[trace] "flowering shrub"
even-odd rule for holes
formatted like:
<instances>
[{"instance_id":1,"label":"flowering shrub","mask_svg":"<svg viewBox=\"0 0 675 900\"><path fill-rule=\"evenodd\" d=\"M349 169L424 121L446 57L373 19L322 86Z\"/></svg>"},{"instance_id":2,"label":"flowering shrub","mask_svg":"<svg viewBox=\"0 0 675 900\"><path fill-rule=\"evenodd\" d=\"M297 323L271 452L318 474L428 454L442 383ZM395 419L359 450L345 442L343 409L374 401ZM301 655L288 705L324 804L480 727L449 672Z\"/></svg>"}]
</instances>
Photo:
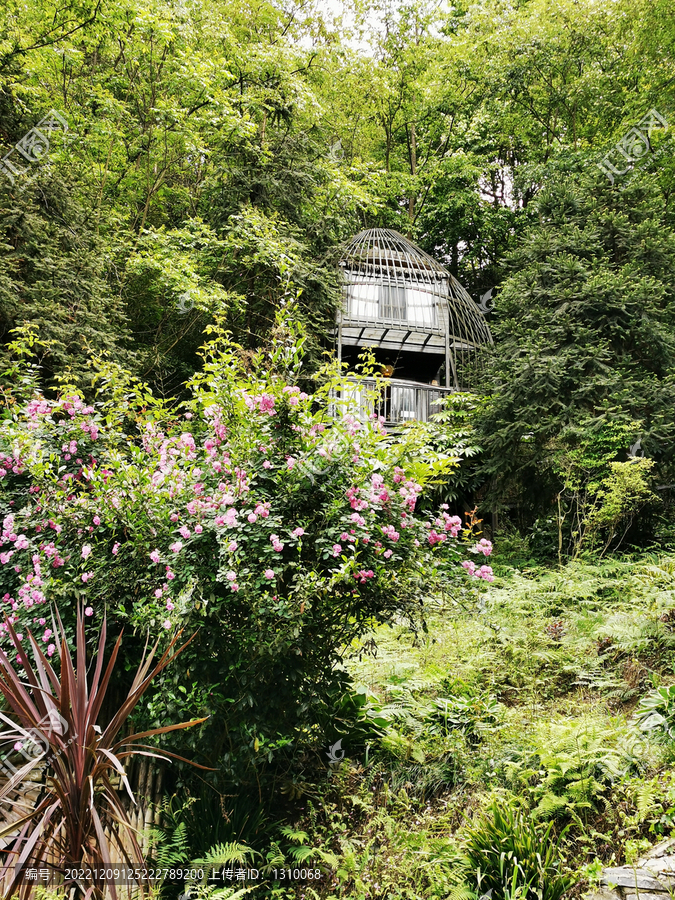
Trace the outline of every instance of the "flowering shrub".
<instances>
[{"instance_id":1,"label":"flowering shrub","mask_svg":"<svg viewBox=\"0 0 675 900\"><path fill-rule=\"evenodd\" d=\"M96 398L90 403L71 388L52 400L38 394L29 365L21 362L21 388L9 395L0 448L0 501L3 505L0 544L0 598L16 632L39 626L48 656L54 652L48 604L56 603L64 620L81 600L89 622L99 622L104 612L155 636L179 626L203 627L182 660L183 670L156 695L149 712L162 725L187 714L211 715L216 734L203 755L234 767L242 746L253 761L270 760L309 726L311 708L324 702L328 687L344 678L336 667L341 651L373 621L416 612L424 585L447 586L467 577L460 566L462 521L444 508L432 517L419 513L420 496L434 465L403 461L405 446L389 441L379 420L363 421L346 410L336 418L329 379L310 396L294 384L301 364L302 337L284 333L246 367L226 336L218 333L204 351L204 368L189 385L190 397L179 409L158 400L120 368L99 361ZM491 580L491 569L463 563L469 574ZM490 543L482 540L472 550L489 555ZM25 354L27 345L17 342L14 351ZM439 461L436 471L453 464L448 459Z\"/></svg>"}]
</instances>

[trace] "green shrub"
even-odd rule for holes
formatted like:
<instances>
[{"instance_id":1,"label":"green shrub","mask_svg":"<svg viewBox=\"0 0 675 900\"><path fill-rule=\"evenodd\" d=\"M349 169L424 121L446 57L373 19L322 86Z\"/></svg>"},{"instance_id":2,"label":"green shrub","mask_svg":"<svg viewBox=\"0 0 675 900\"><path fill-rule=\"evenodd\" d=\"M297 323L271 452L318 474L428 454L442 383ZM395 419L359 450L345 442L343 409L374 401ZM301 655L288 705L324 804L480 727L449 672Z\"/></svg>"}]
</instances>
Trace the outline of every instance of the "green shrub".
<instances>
[{"instance_id":1,"label":"green shrub","mask_svg":"<svg viewBox=\"0 0 675 900\"><path fill-rule=\"evenodd\" d=\"M45 621L45 609L57 606L68 629L78 600L86 606L88 622L98 622L106 609L110 621L131 626L124 662L129 672L148 632L165 643L177 625L198 631L195 639L170 675L161 676L143 712L151 726L166 726L192 715L209 716L208 726L181 740L205 763L220 770L222 779L262 796L260 780L268 770L289 767L300 747L322 743L322 726L349 679L339 662L344 648L376 622L420 619L421 600L431 588L490 580L492 570L483 565L472 579L461 570L460 517L420 511L422 489L456 464L449 455L415 457L405 438L392 443L377 418L361 420L350 399L337 400L335 370L327 370L312 396L300 389L305 339L297 327L279 320L267 348L248 356L218 329L204 351L204 366L187 387L188 399L180 406L154 398L147 387L113 364L99 359L91 365L97 390L90 404L71 386L52 399L39 393L36 370L23 360L7 389L7 406L0 438L0 515L4 547L0 555L0 588L18 631ZM22 358L31 350L19 340L12 348ZM124 691L124 671L116 688Z\"/></svg>"},{"instance_id":2,"label":"green shrub","mask_svg":"<svg viewBox=\"0 0 675 900\"><path fill-rule=\"evenodd\" d=\"M639 728L643 731L653 733L663 739L675 740L675 684L667 687L660 687L652 691L640 701L639 708L635 718Z\"/></svg>"},{"instance_id":3,"label":"green shrub","mask_svg":"<svg viewBox=\"0 0 675 900\"><path fill-rule=\"evenodd\" d=\"M492 696L485 694L470 696L456 696L448 698L438 698L433 701L434 709L430 716L432 723L432 730L440 728L446 732L452 729L458 729L466 736L467 740L473 743L479 742L486 732L497 729L501 720L504 707Z\"/></svg>"},{"instance_id":4,"label":"green shrub","mask_svg":"<svg viewBox=\"0 0 675 900\"><path fill-rule=\"evenodd\" d=\"M540 900L559 900L573 883L573 877L561 873L561 859L559 849L559 839L554 835L552 822L546 827L534 823L529 814L504 801L493 800L480 820L467 830L465 852L467 861L481 894L491 891L492 900L525 900L536 897Z\"/></svg>"}]
</instances>

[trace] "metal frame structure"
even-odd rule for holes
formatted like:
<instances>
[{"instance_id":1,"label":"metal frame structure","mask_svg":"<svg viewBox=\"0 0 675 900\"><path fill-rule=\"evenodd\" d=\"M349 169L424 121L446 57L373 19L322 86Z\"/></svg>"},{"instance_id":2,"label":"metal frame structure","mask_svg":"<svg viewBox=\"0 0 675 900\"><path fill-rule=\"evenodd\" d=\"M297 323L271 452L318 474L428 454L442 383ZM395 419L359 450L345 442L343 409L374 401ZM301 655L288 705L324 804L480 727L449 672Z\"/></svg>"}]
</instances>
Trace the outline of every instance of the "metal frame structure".
<instances>
[{"instance_id":1,"label":"metal frame structure","mask_svg":"<svg viewBox=\"0 0 675 900\"><path fill-rule=\"evenodd\" d=\"M388 229L369 229L359 233L345 245L340 265L345 294L344 305L337 318L337 347L340 360L343 346L368 347L433 354L445 357L446 388L465 389L462 376L465 365L486 344L492 344L492 337L485 319L467 292L447 269L398 232Z\"/></svg>"}]
</instances>

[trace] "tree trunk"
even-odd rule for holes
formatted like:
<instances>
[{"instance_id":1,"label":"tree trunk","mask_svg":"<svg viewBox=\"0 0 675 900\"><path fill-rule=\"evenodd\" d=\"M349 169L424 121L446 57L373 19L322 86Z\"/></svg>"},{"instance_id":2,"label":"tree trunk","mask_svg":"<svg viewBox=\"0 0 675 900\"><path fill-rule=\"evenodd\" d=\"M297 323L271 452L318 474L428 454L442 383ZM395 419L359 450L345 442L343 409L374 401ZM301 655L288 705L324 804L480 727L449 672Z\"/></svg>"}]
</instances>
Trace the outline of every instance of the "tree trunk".
<instances>
[{"instance_id":1,"label":"tree trunk","mask_svg":"<svg viewBox=\"0 0 675 900\"><path fill-rule=\"evenodd\" d=\"M417 167L416 144L416 138L415 123L412 121L410 128L410 161L411 175L415 177ZM414 221L415 209L415 197L413 193L409 199L408 207L409 221L409 226L411 230Z\"/></svg>"}]
</instances>

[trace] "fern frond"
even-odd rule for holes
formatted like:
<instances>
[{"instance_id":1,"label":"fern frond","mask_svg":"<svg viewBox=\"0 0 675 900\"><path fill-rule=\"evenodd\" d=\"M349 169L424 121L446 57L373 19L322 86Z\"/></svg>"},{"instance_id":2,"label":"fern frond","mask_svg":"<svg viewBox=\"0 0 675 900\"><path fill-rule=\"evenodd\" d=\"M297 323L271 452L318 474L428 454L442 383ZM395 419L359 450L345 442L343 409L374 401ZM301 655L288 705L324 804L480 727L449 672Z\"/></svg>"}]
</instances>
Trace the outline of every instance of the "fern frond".
<instances>
[{"instance_id":1,"label":"fern frond","mask_svg":"<svg viewBox=\"0 0 675 900\"><path fill-rule=\"evenodd\" d=\"M222 888L217 888L213 893L209 894L209 900L238 900L256 889L257 885L251 886L240 889L236 889L228 887Z\"/></svg>"},{"instance_id":2,"label":"fern frond","mask_svg":"<svg viewBox=\"0 0 675 900\"><path fill-rule=\"evenodd\" d=\"M306 843L308 841L309 837L307 833L301 830L297 830L292 827L293 826L283 825L280 830L283 835L290 840L297 843L302 844Z\"/></svg>"},{"instance_id":3,"label":"fern frond","mask_svg":"<svg viewBox=\"0 0 675 900\"><path fill-rule=\"evenodd\" d=\"M247 862L247 857L251 857L259 855L256 851L245 845L234 842L230 842L217 845L211 848L205 857L193 861L193 865L203 866L205 868L219 868L233 862L243 864Z\"/></svg>"}]
</instances>

